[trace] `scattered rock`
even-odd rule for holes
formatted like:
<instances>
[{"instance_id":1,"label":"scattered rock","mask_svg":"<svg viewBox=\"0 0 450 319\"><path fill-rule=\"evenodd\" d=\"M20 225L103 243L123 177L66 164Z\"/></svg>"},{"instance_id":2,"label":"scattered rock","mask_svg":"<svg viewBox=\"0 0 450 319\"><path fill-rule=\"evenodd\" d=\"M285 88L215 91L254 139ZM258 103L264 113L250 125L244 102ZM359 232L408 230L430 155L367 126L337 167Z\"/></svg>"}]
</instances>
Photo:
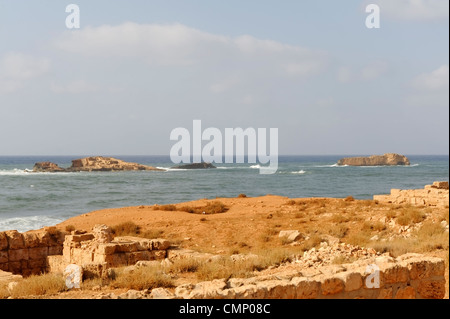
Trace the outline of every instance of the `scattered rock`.
<instances>
[{"instance_id":1,"label":"scattered rock","mask_svg":"<svg viewBox=\"0 0 450 319\"><path fill-rule=\"evenodd\" d=\"M304 238L303 234L296 230L282 230L284 231L280 231L279 236L280 238L284 238L285 243L288 244L289 244Z\"/></svg>"}]
</instances>

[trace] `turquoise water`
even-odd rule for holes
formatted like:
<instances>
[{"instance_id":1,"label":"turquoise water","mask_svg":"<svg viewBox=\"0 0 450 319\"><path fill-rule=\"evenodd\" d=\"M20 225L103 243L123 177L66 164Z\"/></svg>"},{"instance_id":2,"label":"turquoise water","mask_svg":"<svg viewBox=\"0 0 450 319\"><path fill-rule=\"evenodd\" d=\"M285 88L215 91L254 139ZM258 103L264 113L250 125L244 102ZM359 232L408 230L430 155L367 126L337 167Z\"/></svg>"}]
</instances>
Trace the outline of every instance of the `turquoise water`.
<instances>
[{"instance_id":1,"label":"turquoise water","mask_svg":"<svg viewBox=\"0 0 450 319\"><path fill-rule=\"evenodd\" d=\"M29 157L0 157L0 231L5 230L16 229L22 232L56 224L68 218L99 209L130 206L176 203L204 198L235 197L242 192L249 196L262 196L268 194L280 195L293 198L306 197L331 197L344 198L350 195L359 199L371 199L373 195L389 193L391 188L411 189L420 188L435 181L449 181L449 156L408 156L412 166L380 167L338 167L335 162L344 156L280 156L278 173L271 175L260 175L257 164L215 164L219 169L201 170L169 170L174 165L167 156L114 156L123 160L169 169L162 172L145 171L131 172L29 173L24 170L31 170L36 162L51 161L68 168L72 160L83 156L65 156L61 157L43 156Z\"/></svg>"}]
</instances>

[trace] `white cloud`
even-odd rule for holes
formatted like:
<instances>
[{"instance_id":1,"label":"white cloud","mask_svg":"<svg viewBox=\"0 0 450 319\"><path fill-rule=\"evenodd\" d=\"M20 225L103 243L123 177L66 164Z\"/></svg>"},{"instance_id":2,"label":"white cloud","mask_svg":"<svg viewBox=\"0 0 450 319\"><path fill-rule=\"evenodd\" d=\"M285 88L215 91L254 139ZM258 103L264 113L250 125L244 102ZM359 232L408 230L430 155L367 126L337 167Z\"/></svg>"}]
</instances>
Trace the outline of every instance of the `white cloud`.
<instances>
[{"instance_id":1,"label":"white cloud","mask_svg":"<svg viewBox=\"0 0 450 319\"><path fill-rule=\"evenodd\" d=\"M243 67L254 70L263 70L272 74L279 74L290 76L307 77L319 73L328 60L323 52L285 44L269 40L263 40L247 35L236 37L230 37L209 33L178 24L169 25L125 23L117 26L87 27L76 32L68 32L55 43L56 47L65 51L86 56L107 58L125 58L140 59L149 65L155 66L206 65L213 64L239 70ZM211 88L220 91L221 87Z\"/></svg>"},{"instance_id":2,"label":"white cloud","mask_svg":"<svg viewBox=\"0 0 450 319\"><path fill-rule=\"evenodd\" d=\"M412 80L412 86L417 89L421 90L434 91L448 90L449 82L449 66L450 65L446 64L441 66L437 69L429 73L425 73L420 75L416 77Z\"/></svg>"},{"instance_id":3,"label":"white cloud","mask_svg":"<svg viewBox=\"0 0 450 319\"><path fill-rule=\"evenodd\" d=\"M342 66L337 69L336 77L338 82L343 83L348 83L358 81L369 81L374 80L385 74L388 70L388 64L383 61L374 61L362 67L356 68L357 67L352 68L347 66Z\"/></svg>"},{"instance_id":4,"label":"white cloud","mask_svg":"<svg viewBox=\"0 0 450 319\"><path fill-rule=\"evenodd\" d=\"M53 92L58 93L64 93L75 94L84 93L95 92L99 90L97 86L89 84L82 80L78 80L80 81L75 81L65 85L59 84L52 82L50 88Z\"/></svg>"},{"instance_id":5,"label":"white cloud","mask_svg":"<svg viewBox=\"0 0 450 319\"><path fill-rule=\"evenodd\" d=\"M388 68L388 67L387 63L380 61L376 61L364 67L361 72L361 75L364 80L372 80L377 78L387 72Z\"/></svg>"},{"instance_id":6,"label":"white cloud","mask_svg":"<svg viewBox=\"0 0 450 319\"><path fill-rule=\"evenodd\" d=\"M10 93L18 90L23 87L26 81L40 76L46 73L50 67L50 63L48 59L38 58L21 53L10 52L4 55L0 60L0 92L5 93Z\"/></svg>"},{"instance_id":7,"label":"white cloud","mask_svg":"<svg viewBox=\"0 0 450 319\"><path fill-rule=\"evenodd\" d=\"M449 15L449 0L379 0L374 2L380 6L382 18L385 13L387 17L394 19L403 20L423 21L448 19Z\"/></svg>"}]
</instances>

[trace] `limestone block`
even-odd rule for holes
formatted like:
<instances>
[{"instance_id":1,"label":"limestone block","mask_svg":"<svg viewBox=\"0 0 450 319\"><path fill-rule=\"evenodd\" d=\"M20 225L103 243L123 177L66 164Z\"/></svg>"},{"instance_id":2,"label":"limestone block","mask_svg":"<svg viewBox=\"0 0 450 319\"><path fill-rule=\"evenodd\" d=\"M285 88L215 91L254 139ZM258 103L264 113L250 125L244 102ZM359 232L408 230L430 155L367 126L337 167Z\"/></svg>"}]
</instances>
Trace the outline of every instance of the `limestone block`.
<instances>
[{"instance_id":1,"label":"limestone block","mask_svg":"<svg viewBox=\"0 0 450 319\"><path fill-rule=\"evenodd\" d=\"M308 278L304 277L295 277L291 279L292 284L296 287L296 298L299 299L313 299L317 298L319 293L320 287L320 282L313 280L308 280Z\"/></svg>"},{"instance_id":2,"label":"limestone block","mask_svg":"<svg viewBox=\"0 0 450 319\"><path fill-rule=\"evenodd\" d=\"M326 296L327 295L331 295L339 293L343 291L345 286L344 285L344 281L341 279L337 277L322 277L320 281L321 281L321 287L322 295Z\"/></svg>"},{"instance_id":3,"label":"limestone block","mask_svg":"<svg viewBox=\"0 0 450 319\"><path fill-rule=\"evenodd\" d=\"M67 263L62 255L55 255L53 256L48 256L47 259L47 269L49 272L56 273L62 273Z\"/></svg>"},{"instance_id":4,"label":"limestone block","mask_svg":"<svg viewBox=\"0 0 450 319\"><path fill-rule=\"evenodd\" d=\"M7 264L9 264L9 271L15 274L23 274L22 271L27 268L27 262L26 260L24 261L17 261L11 262L11 261Z\"/></svg>"},{"instance_id":5,"label":"limestone block","mask_svg":"<svg viewBox=\"0 0 450 319\"><path fill-rule=\"evenodd\" d=\"M8 258L8 252L6 251L0 251L0 264L5 263L7 263L9 259Z\"/></svg>"},{"instance_id":6,"label":"limestone block","mask_svg":"<svg viewBox=\"0 0 450 319\"><path fill-rule=\"evenodd\" d=\"M167 251L165 250L154 250L149 252L149 256L150 256L148 260L161 260L166 258Z\"/></svg>"},{"instance_id":7,"label":"limestone block","mask_svg":"<svg viewBox=\"0 0 450 319\"><path fill-rule=\"evenodd\" d=\"M219 294L218 292L223 290L226 289L226 283L224 279L216 279L216 280L204 282L201 282L195 285L193 290L190 292L189 297L191 299L220 299Z\"/></svg>"},{"instance_id":8,"label":"limestone block","mask_svg":"<svg viewBox=\"0 0 450 319\"><path fill-rule=\"evenodd\" d=\"M446 181L447 182L437 181L433 183L432 186L438 189L444 189L448 190L449 188L449 183Z\"/></svg>"},{"instance_id":9,"label":"limestone block","mask_svg":"<svg viewBox=\"0 0 450 319\"><path fill-rule=\"evenodd\" d=\"M62 255L63 253L63 245L59 245L57 246L49 246L48 249L48 255Z\"/></svg>"},{"instance_id":10,"label":"limestone block","mask_svg":"<svg viewBox=\"0 0 450 319\"><path fill-rule=\"evenodd\" d=\"M377 298L378 299L392 299L393 297L393 292L392 287L388 287L390 288L386 288L380 289L379 294Z\"/></svg>"},{"instance_id":11,"label":"limestone block","mask_svg":"<svg viewBox=\"0 0 450 319\"><path fill-rule=\"evenodd\" d=\"M264 299L293 299L296 297L296 293L297 287L291 282L287 280L268 280L266 281L261 281L256 284L258 290L264 291Z\"/></svg>"},{"instance_id":12,"label":"limestone block","mask_svg":"<svg viewBox=\"0 0 450 319\"><path fill-rule=\"evenodd\" d=\"M127 259L126 265L133 265L142 260L153 260L156 258L152 258L152 254L153 255L151 251L138 251L134 252L126 253Z\"/></svg>"},{"instance_id":13,"label":"limestone block","mask_svg":"<svg viewBox=\"0 0 450 319\"><path fill-rule=\"evenodd\" d=\"M89 263L91 264L86 264L82 265L83 271L83 279L102 278L106 277L107 271L107 264L105 263Z\"/></svg>"},{"instance_id":14,"label":"limestone block","mask_svg":"<svg viewBox=\"0 0 450 319\"><path fill-rule=\"evenodd\" d=\"M18 261L25 260L25 261L29 259L28 249L22 248L24 249L10 249L8 252L8 257L10 262L14 262Z\"/></svg>"},{"instance_id":15,"label":"limestone block","mask_svg":"<svg viewBox=\"0 0 450 319\"><path fill-rule=\"evenodd\" d=\"M112 229L106 225L95 225L93 229L93 234L95 238L95 240L99 243L108 243L112 241L113 237Z\"/></svg>"},{"instance_id":16,"label":"limestone block","mask_svg":"<svg viewBox=\"0 0 450 319\"><path fill-rule=\"evenodd\" d=\"M159 287L159 288L152 289L150 296L150 298L155 299L174 299L175 297L175 295L167 289Z\"/></svg>"},{"instance_id":17,"label":"limestone block","mask_svg":"<svg viewBox=\"0 0 450 319\"><path fill-rule=\"evenodd\" d=\"M27 265L28 268L33 269L38 269L42 270L46 268L46 259L38 259L36 260L28 260Z\"/></svg>"},{"instance_id":18,"label":"limestone block","mask_svg":"<svg viewBox=\"0 0 450 319\"><path fill-rule=\"evenodd\" d=\"M29 248L28 250L28 253L29 259L33 260L42 259L46 260L45 259L48 255L48 247L37 247L33 248Z\"/></svg>"},{"instance_id":19,"label":"limestone block","mask_svg":"<svg viewBox=\"0 0 450 319\"><path fill-rule=\"evenodd\" d=\"M344 291L348 292L357 290L361 288L362 286L362 277L360 273L359 272L355 272L347 271L349 272L345 272L337 274L336 277L337 277L343 280L345 287Z\"/></svg>"},{"instance_id":20,"label":"limestone block","mask_svg":"<svg viewBox=\"0 0 450 319\"><path fill-rule=\"evenodd\" d=\"M117 253L134 252L138 251L138 244L135 242L123 242L119 243L114 244L116 245L115 252Z\"/></svg>"},{"instance_id":21,"label":"limestone block","mask_svg":"<svg viewBox=\"0 0 450 319\"><path fill-rule=\"evenodd\" d=\"M232 289L235 296L235 299L264 299L264 291L260 290L258 290L256 285L242 285L244 286L237 287Z\"/></svg>"},{"instance_id":22,"label":"limestone block","mask_svg":"<svg viewBox=\"0 0 450 319\"><path fill-rule=\"evenodd\" d=\"M7 238L8 244L9 249L21 249L25 248L25 246L24 239L22 234L15 230L10 230L12 231L6 231L5 233Z\"/></svg>"},{"instance_id":23,"label":"limestone block","mask_svg":"<svg viewBox=\"0 0 450 319\"><path fill-rule=\"evenodd\" d=\"M113 243L108 243L104 244L99 244L96 250L96 253L103 255L111 255L115 253L116 251L117 244Z\"/></svg>"},{"instance_id":24,"label":"limestone block","mask_svg":"<svg viewBox=\"0 0 450 319\"><path fill-rule=\"evenodd\" d=\"M434 276L444 276L445 270L445 264L444 260L437 258L429 258L423 259L423 256L421 260L418 258L407 261L402 262L402 266L406 264L406 266L409 270L411 280L428 278Z\"/></svg>"},{"instance_id":25,"label":"limestone block","mask_svg":"<svg viewBox=\"0 0 450 319\"><path fill-rule=\"evenodd\" d=\"M301 233L297 230L284 230L279 232L279 238L284 238L285 242L287 243L291 243L298 240L303 238L304 237L302 233Z\"/></svg>"},{"instance_id":26,"label":"limestone block","mask_svg":"<svg viewBox=\"0 0 450 319\"><path fill-rule=\"evenodd\" d=\"M381 285L388 284L406 282L408 281L409 275L408 268L404 266L397 264L380 264L382 265L378 265L380 269Z\"/></svg>"},{"instance_id":27,"label":"limestone block","mask_svg":"<svg viewBox=\"0 0 450 319\"><path fill-rule=\"evenodd\" d=\"M414 288L410 286L406 286L406 287L398 289L395 296L395 299L416 299L416 292Z\"/></svg>"},{"instance_id":28,"label":"limestone block","mask_svg":"<svg viewBox=\"0 0 450 319\"><path fill-rule=\"evenodd\" d=\"M41 243L36 233L24 233L23 235L25 247L28 248L40 247Z\"/></svg>"},{"instance_id":29,"label":"limestone block","mask_svg":"<svg viewBox=\"0 0 450 319\"><path fill-rule=\"evenodd\" d=\"M7 237L5 233L6 232L0 232L0 251L8 249L8 242Z\"/></svg>"},{"instance_id":30,"label":"limestone block","mask_svg":"<svg viewBox=\"0 0 450 319\"><path fill-rule=\"evenodd\" d=\"M164 239L153 239L151 240L152 246L152 250L165 250L169 248L171 244L170 243L168 240Z\"/></svg>"},{"instance_id":31,"label":"limestone block","mask_svg":"<svg viewBox=\"0 0 450 319\"><path fill-rule=\"evenodd\" d=\"M441 280L437 280L425 279L419 282L419 284L417 290L421 297L427 299L443 299L445 295L445 280L443 277Z\"/></svg>"}]
</instances>

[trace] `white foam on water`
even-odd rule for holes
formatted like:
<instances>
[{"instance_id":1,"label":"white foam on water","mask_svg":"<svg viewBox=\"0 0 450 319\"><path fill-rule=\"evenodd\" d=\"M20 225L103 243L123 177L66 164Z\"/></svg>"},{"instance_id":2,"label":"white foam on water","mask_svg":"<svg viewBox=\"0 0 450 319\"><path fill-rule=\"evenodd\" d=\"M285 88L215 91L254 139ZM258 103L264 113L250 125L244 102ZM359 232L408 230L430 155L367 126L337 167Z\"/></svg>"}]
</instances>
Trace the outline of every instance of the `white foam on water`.
<instances>
[{"instance_id":1,"label":"white foam on water","mask_svg":"<svg viewBox=\"0 0 450 319\"><path fill-rule=\"evenodd\" d=\"M26 231L39 229L48 226L53 226L64 221L63 219L51 216L32 216L28 217L17 217L2 219L0 219L0 231L12 230L16 230L20 232L26 232Z\"/></svg>"},{"instance_id":2,"label":"white foam on water","mask_svg":"<svg viewBox=\"0 0 450 319\"><path fill-rule=\"evenodd\" d=\"M299 170L301 171L294 171L290 173L292 174L304 174L307 172L303 170Z\"/></svg>"}]
</instances>

